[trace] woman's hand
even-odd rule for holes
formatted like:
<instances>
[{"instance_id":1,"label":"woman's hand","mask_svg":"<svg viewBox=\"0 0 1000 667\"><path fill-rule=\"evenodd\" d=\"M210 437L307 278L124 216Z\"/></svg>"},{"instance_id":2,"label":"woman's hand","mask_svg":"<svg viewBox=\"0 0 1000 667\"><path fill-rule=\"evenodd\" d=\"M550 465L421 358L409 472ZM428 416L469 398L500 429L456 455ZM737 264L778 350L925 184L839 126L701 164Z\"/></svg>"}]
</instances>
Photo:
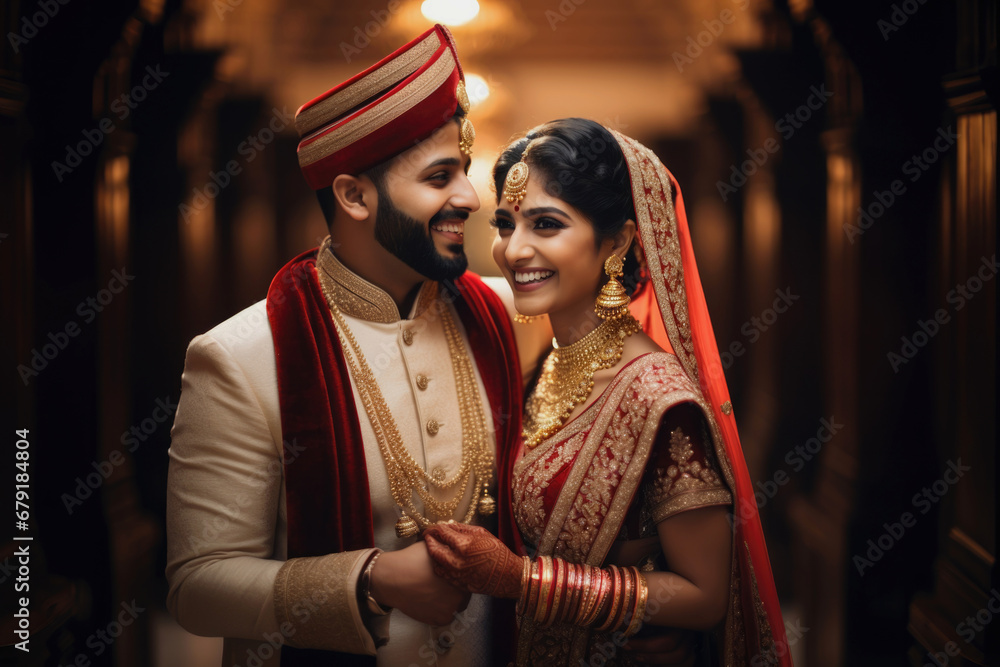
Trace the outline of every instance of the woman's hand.
<instances>
[{"instance_id":1,"label":"woman's hand","mask_svg":"<svg viewBox=\"0 0 1000 667\"><path fill-rule=\"evenodd\" d=\"M515 555L498 539L482 527L459 524L433 524L424 531L423 535L434 564L434 572L458 588L474 593L481 593L500 598L517 598L520 594L524 559Z\"/></svg>"}]
</instances>

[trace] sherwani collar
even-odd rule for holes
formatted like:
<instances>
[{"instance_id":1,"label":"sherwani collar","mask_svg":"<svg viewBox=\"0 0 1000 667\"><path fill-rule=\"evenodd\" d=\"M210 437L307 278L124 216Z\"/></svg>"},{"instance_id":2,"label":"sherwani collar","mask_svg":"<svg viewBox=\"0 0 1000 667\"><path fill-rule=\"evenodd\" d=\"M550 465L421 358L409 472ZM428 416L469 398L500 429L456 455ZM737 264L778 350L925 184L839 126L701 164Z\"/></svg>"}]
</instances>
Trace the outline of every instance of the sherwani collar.
<instances>
[{"instance_id":1,"label":"sherwani collar","mask_svg":"<svg viewBox=\"0 0 1000 667\"><path fill-rule=\"evenodd\" d=\"M340 262L333 252L331 236L327 236L321 245L317 257L316 267L320 283L328 298L333 299L342 312L349 316L371 322L390 324L399 322L402 318L395 302L386 291L354 273ZM423 283L409 315L409 319L416 319L426 310L438 295L439 283L428 280Z\"/></svg>"}]
</instances>

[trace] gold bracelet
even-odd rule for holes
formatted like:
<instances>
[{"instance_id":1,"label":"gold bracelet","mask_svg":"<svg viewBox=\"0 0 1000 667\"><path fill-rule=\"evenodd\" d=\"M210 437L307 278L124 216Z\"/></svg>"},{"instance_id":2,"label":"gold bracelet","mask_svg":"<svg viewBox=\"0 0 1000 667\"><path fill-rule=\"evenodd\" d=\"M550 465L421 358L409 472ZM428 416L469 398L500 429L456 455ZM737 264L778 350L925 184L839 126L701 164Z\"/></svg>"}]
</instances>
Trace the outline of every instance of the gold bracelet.
<instances>
[{"instance_id":1,"label":"gold bracelet","mask_svg":"<svg viewBox=\"0 0 1000 667\"><path fill-rule=\"evenodd\" d=\"M374 554L367 563L363 571L359 582L362 595L366 603L367 609L372 613L379 616L383 616L387 615L392 611L391 607L387 608L383 607L375 600L370 591L371 583L371 574L375 564L383 551L377 548Z\"/></svg>"}]
</instances>

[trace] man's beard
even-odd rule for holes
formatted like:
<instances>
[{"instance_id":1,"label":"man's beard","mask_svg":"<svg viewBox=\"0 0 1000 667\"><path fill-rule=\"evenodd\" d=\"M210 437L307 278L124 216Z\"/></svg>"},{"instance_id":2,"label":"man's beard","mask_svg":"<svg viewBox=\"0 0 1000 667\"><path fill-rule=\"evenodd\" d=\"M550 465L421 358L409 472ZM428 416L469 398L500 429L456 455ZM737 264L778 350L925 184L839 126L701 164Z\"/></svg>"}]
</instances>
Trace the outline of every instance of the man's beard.
<instances>
[{"instance_id":1,"label":"man's beard","mask_svg":"<svg viewBox=\"0 0 1000 667\"><path fill-rule=\"evenodd\" d=\"M386 192L377 185L379 200L374 232L375 238L379 244L422 276L435 281L456 279L466 271L468 263L463 244L450 244L447 248L456 255L452 258L443 257L438 251L431 236L430 226L443 219L467 219L468 213L452 209L446 209L439 212L429 221L426 227L419 221L407 215L396 207Z\"/></svg>"}]
</instances>

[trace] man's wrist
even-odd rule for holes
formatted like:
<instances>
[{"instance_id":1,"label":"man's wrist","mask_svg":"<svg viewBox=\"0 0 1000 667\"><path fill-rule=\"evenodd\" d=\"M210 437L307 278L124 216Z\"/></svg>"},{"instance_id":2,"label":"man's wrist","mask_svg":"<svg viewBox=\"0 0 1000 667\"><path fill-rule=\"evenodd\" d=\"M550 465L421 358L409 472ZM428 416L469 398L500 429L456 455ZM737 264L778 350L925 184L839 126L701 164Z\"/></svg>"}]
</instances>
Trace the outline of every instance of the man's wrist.
<instances>
[{"instance_id":1,"label":"man's wrist","mask_svg":"<svg viewBox=\"0 0 1000 667\"><path fill-rule=\"evenodd\" d=\"M376 562L383 552L378 548L371 557L365 567L359 580L358 593L360 606L366 609L373 614L379 616L383 616L387 615L392 611L392 607L385 607L379 604L372 594L372 589L371 585L372 573Z\"/></svg>"}]
</instances>

